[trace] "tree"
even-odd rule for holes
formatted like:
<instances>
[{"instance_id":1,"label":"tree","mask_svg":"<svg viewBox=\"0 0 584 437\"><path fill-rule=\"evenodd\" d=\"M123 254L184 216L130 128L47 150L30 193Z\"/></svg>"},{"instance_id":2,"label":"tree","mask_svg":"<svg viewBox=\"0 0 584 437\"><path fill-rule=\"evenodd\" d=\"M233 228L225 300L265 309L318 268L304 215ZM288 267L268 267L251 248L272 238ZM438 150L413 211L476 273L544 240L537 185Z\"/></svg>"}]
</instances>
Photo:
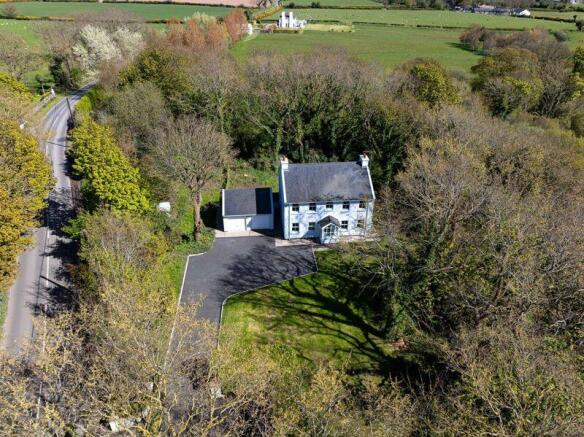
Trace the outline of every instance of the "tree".
<instances>
[{"instance_id":1,"label":"tree","mask_svg":"<svg viewBox=\"0 0 584 437\"><path fill-rule=\"evenodd\" d=\"M579 46L574 50L573 59L573 72L582 75L584 75L584 48L583 46Z\"/></svg>"},{"instance_id":2,"label":"tree","mask_svg":"<svg viewBox=\"0 0 584 437\"><path fill-rule=\"evenodd\" d=\"M73 160L72 170L84 179L87 185L85 187L86 200L92 209L100 205L116 210L134 211L140 213L150 209L146 191L140 185L140 174L138 169L134 168L118 147L109 128L100 125L89 119L71 132L73 145L70 151L70 156Z\"/></svg>"},{"instance_id":3,"label":"tree","mask_svg":"<svg viewBox=\"0 0 584 437\"><path fill-rule=\"evenodd\" d=\"M95 77L101 67L108 63L114 62L118 63L122 61L129 62L139 53L143 46L143 40L140 33L131 31L125 27L119 27L113 33L108 33L107 30L99 26L89 24L82 28L77 37L77 41L72 49L74 55L84 71L90 77Z\"/></svg>"},{"instance_id":4,"label":"tree","mask_svg":"<svg viewBox=\"0 0 584 437\"><path fill-rule=\"evenodd\" d=\"M133 63L120 72L119 83L121 87L142 81L150 81L158 87L167 101L169 106L174 113L182 113L186 112L192 92L189 69L192 61L185 53L167 46L162 45L158 46L150 46L141 52Z\"/></svg>"},{"instance_id":5,"label":"tree","mask_svg":"<svg viewBox=\"0 0 584 437\"><path fill-rule=\"evenodd\" d=\"M65 89L74 89L81 85L81 71L76 64L73 52L73 48L76 35L79 30L76 23L63 22L58 24L49 24L38 29L38 32L48 53L50 58L49 65L49 69L55 81L56 86Z\"/></svg>"},{"instance_id":6,"label":"tree","mask_svg":"<svg viewBox=\"0 0 584 437\"><path fill-rule=\"evenodd\" d=\"M231 139L224 134L217 131L209 122L185 117L169 123L160 131L157 141L153 147L153 151L162 172L167 176L185 185L190 191L193 207L194 228L193 232L195 239L199 239L202 228L202 224L200 211L202 202L202 193L212 179L231 163L234 153L231 147Z\"/></svg>"},{"instance_id":7,"label":"tree","mask_svg":"<svg viewBox=\"0 0 584 437\"><path fill-rule=\"evenodd\" d=\"M574 364L565 356L546 349L543 339L533 335L514 320L506 323L499 323L492 327L482 326L475 330L466 330L457 336L453 348L446 352L446 360L451 371L460 375L460 382L452 387L443 402L436 403L436 422L431 425L432 433L450 433L461 435L479 434L502 435L578 435L584 432L584 385L578 375Z\"/></svg>"},{"instance_id":8,"label":"tree","mask_svg":"<svg viewBox=\"0 0 584 437\"><path fill-rule=\"evenodd\" d=\"M526 49L512 47L494 50L489 56L482 59L477 65L472 67L472 71L476 76L473 82L473 88L482 91L489 107L494 114L505 117L517 110L534 110L544 92L544 85L540 79L539 62L536 54Z\"/></svg>"},{"instance_id":9,"label":"tree","mask_svg":"<svg viewBox=\"0 0 584 437\"><path fill-rule=\"evenodd\" d=\"M5 290L13 278L16 268L16 261L19 254L31 241L28 233L37 223L37 214L45 205L45 201L53 182L50 168L39 148L37 142L33 137L22 132L15 123L7 121L0 121L0 200L2 207L0 211L0 290Z\"/></svg>"},{"instance_id":10,"label":"tree","mask_svg":"<svg viewBox=\"0 0 584 437\"><path fill-rule=\"evenodd\" d=\"M3 66L16 80L20 80L24 73L34 69L39 63L39 58L38 54L31 51L28 44L21 38L13 34L9 33L4 35L3 36L3 40L0 46L0 66Z\"/></svg>"},{"instance_id":11,"label":"tree","mask_svg":"<svg viewBox=\"0 0 584 437\"><path fill-rule=\"evenodd\" d=\"M155 143L157 129L171 118L171 114L167 107L163 95L157 87L150 82L138 82L124 88L115 94L107 104L108 112L112 115L108 119L109 123L113 126L118 138L126 138L130 141L132 148L131 153L138 153L141 157L149 146Z\"/></svg>"},{"instance_id":12,"label":"tree","mask_svg":"<svg viewBox=\"0 0 584 437\"><path fill-rule=\"evenodd\" d=\"M459 97L457 92L446 72L439 63L433 60L417 60L409 65L406 65L407 77L404 87L417 99L428 104L431 108L445 104L459 103Z\"/></svg>"},{"instance_id":13,"label":"tree","mask_svg":"<svg viewBox=\"0 0 584 437\"><path fill-rule=\"evenodd\" d=\"M231 39L232 43L238 42L241 38L247 34L247 21L246 17L244 13L240 8L229 13L224 19L227 31Z\"/></svg>"}]
</instances>

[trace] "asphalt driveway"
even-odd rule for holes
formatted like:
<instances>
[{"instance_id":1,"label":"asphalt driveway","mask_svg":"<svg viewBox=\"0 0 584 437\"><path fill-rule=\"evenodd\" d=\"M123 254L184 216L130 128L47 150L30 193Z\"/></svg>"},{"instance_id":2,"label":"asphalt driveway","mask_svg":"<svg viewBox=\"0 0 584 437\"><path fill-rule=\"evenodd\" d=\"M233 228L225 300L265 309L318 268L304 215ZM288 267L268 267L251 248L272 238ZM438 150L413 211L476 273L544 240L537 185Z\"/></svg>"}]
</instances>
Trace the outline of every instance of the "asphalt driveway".
<instances>
[{"instance_id":1,"label":"asphalt driveway","mask_svg":"<svg viewBox=\"0 0 584 437\"><path fill-rule=\"evenodd\" d=\"M184 280L181 303L193 303L204 297L199 317L219 323L222 303L229 296L239 292L256 289L273 283L289 279L316 271L316 265L311 247L301 245L276 247L274 238L269 237L239 237L235 238L217 238L211 250L203 255L190 256Z\"/></svg>"}]
</instances>

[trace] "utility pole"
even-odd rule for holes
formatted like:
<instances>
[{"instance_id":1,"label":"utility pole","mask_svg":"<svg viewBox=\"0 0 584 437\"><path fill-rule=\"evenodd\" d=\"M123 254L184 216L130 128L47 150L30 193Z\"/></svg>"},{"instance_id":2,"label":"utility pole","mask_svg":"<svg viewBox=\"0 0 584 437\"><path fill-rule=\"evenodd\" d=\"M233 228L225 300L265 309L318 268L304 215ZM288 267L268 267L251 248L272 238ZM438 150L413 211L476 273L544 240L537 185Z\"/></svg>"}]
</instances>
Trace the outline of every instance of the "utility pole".
<instances>
[{"instance_id":1,"label":"utility pole","mask_svg":"<svg viewBox=\"0 0 584 437\"><path fill-rule=\"evenodd\" d=\"M73 118L73 114L72 109L70 104L69 99L70 98L66 97L67 107L68 105L69 113L72 120Z\"/></svg>"}]
</instances>

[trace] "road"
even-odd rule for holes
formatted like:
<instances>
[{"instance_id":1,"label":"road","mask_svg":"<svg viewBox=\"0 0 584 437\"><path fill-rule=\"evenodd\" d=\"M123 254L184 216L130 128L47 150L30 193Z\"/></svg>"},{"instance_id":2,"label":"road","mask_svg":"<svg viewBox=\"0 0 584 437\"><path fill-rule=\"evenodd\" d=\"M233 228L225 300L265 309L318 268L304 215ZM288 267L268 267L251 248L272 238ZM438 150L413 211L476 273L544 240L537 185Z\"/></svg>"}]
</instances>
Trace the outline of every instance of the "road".
<instances>
[{"instance_id":1,"label":"road","mask_svg":"<svg viewBox=\"0 0 584 437\"><path fill-rule=\"evenodd\" d=\"M21 351L23 346L34 335L33 322L35 315L43 311L47 304L54 305L66 301L68 294L67 279L63 267L70 252L70 241L60 233L61 225L71 217L72 210L71 181L69 177L65 153L69 114L68 102L64 99L48 111L42 123L42 146L48 159L51 163L56 184L49 197L48 206L44 212L41 227L34 231L34 244L19 257L19 268L16 280L10 289L7 313L2 339L2 348L15 355ZM69 102L72 108L88 88L85 88L70 96Z\"/></svg>"}]
</instances>

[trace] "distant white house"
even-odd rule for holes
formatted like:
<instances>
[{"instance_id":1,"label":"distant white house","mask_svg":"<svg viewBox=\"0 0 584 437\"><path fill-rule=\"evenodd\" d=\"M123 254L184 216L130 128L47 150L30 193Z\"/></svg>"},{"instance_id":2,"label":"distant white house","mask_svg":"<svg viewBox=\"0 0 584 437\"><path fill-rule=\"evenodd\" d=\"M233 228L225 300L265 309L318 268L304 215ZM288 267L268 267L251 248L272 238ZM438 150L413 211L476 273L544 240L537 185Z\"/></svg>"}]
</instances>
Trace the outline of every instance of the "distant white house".
<instances>
[{"instance_id":1,"label":"distant white house","mask_svg":"<svg viewBox=\"0 0 584 437\"><path fill-rule=\"evenodd\" d=\"M520 9L515 12L514 15L518 16L522 16L527 17L531 16L531 12L527 9Z\"/></svg>"},{"instance_id":2,"label":"distant white house","mask_svg":"<svg viewBox=\"0 0 584 437\"><path fill-rule=\"evenodd\" d=\"M292 11L288 12L283 11L278 21L278 28L287 29L302 29L306 26L307 22L306 20L299 20L294 17Z\"/></svg>"},{"instance_id":3,"label":"distant white house","mask_svg":"<svg viewBox=\"0 0 584 437\"><path fill-rule=\"evenodd\" d=\"M375 196L369 168L369 158L363 153L358 161L305 164L290 164L286 158L281 159L279 174L279 201L283 235L283 239L312 238L319 239L321 243L329 243L337 241L345 237L364 236L372 226L373 210Z\"/></svg>"}]
</instances>

